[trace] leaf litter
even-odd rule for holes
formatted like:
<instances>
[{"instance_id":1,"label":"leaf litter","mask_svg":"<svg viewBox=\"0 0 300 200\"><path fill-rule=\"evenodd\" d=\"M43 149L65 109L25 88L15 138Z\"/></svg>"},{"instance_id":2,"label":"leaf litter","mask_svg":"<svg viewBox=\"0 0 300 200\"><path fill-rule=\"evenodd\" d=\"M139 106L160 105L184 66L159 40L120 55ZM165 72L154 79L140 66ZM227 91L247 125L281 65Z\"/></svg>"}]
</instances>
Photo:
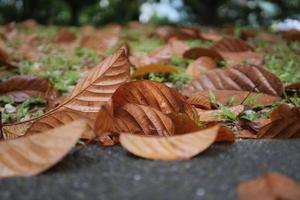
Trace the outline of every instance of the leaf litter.
<instances>
[{"instance_id":1,"label":"leaf litter","mask_svg":"<svg viewBox=\"0 0 300 200\"><path fill-rule=\"evenodd\" d=\"M1 126L0 159L0 177L23 176L35 175L43 172L61 160L76 144L81 137L88 144L94 141L103 146L121 145L126 150L139 157L157 160L175 160L190 159L205 151L218 142L234 142L239 139L284 138L300 137L299 84L300 76L291 69L291 73L282 76L282 65L273 65L278 57L277 49L267 48L265 41L274 35L266 32L259 35L246 31L241 31L240 39L226 30L203 30L197 27L177 27L165 26L154 29L138 24L130 24L126 27L112 25L99 30L93 27L83 27L75 31L67 28L41 33L40 25L29 21L22 24L23 28L30 27L34 34L28 35L14 26L8 25L14 34L3 31L0 43L0 62L1 66L0 83ZM284 195L286 190L276 190L277 182L286 181L292 192L297 187L280 175L272 174L255 180L263 184L263 190L271 192L268 196L294 199ZM291 41L294 33L287 33L281 38L277 35L271 39L281 44L286 40ZM244 200L245 186L241 185L238 190L239 197ZM255 195L255 185L249 182L250 191ZM284 50L293 56L294 51L283 45ZM141 48L142 42L149 44L146 48ZM281 62L291 62L283 56Z\"/></svg>"}]
</instances>

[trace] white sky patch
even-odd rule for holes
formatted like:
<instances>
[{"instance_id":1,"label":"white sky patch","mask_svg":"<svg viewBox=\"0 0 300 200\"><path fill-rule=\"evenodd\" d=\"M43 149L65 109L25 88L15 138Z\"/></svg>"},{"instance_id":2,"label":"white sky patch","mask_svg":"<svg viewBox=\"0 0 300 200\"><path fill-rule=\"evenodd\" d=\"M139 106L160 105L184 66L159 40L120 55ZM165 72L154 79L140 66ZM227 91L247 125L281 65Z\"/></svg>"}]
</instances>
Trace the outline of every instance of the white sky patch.
<instances>
[{"instance_id":1,"label":"white sky patch","mask_svg":"<svg viewBox=\"0 0 300 200\"><path fill-rule=\"evenodd\" d=\"M109 6L109 0L100 0L99 5L101 8L104 8Z\"/></svg>"},{"instance_id":2,"label":"white sky patch","mask_svg":"<svg viewBox=\"0 0 300 200\"><path fill-rule=\"evenodd\" d=\"M177 22L181 19L181 15L177 9L183 6L182 0L173 0L172 2L169 0L161 0L161 2L159 3L143 3L140 9L140 11L141 13L139 18L141 22L145 23L149 21L153 15L156 15L163 18L167 18L169 20L173 22Z\"/></svg>"}]
</instances>

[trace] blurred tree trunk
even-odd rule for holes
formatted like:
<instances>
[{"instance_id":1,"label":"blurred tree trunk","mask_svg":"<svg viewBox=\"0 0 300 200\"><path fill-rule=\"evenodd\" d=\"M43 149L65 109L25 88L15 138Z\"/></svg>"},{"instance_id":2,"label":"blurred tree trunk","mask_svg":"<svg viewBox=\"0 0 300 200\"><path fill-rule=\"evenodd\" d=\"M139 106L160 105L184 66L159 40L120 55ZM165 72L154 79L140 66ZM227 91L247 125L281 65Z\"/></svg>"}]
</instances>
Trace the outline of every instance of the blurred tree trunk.
<instances>
[{"instance_id":1,"label":"blurred tree trunk","mask_svg":"<svg viewBox=\"0 0 300 200\"><path fill-rule=\"evenodd\" d=\"M218 14L218 8L224 3L226 3L226 1L222 0L200 0L202 1L196 0L184 0L185 5L188 6L193 13L193 14L196 18L198 22L198 20L204 25L218 25L220 21Z\"/></svg>"}]
</instances>

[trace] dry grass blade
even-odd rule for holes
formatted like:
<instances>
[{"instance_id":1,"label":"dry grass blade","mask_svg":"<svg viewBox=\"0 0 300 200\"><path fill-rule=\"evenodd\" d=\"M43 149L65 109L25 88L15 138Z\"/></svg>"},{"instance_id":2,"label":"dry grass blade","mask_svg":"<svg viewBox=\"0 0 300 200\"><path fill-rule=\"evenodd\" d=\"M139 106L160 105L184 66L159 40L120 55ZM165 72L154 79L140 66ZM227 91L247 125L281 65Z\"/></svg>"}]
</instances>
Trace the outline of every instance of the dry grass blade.
<instances>
[{"instance_id":1,"label":"dry grass blade","mask_svg":"<svg viewBox=\"0 0 300 200\"><path fill-rule=\"evenodd\" d=\"M283 91L283 85L279 78L273 74L260 67L252 65L237 65L230 68L212 70L190 83L183 91L184 95L190 96L200 91L209 90L229 90L246 91L263 93L275 96L280 96Z\"/></svg>"},{"instance_id":2,"label":"dry grass blade","mask_svg":"<svg viewBox=\"0 0 300 200\"><path fill-rule=\"evenodd\" d=\"M116 131L120 133L123 132L127 132L135 134L151 135L155 135L166 136L174 135L174 126L172 120L168 116L156 109L151 107L134 104L127 104L122 107L116 110L114 116L115 127Z\"/></svg>"},{"instance_id":3,"label":"dry grass blade","mask_svg":"<svg viewBox=\"0 0 300 200\"><path fill-rule=\"evenodd\" d=\"M47 131L42 134L30 135L30 136L13 140L5 141L0 142L0 178L6 177L19 176L29 176L38 174L46 170L61 160L71 149L76 143L79 138L86 128L86 122L83 120L77 120L75 121L60 127Z\"/></svg>"},{"instance_id":4,"label":"dry grass blade","mask_svg":"<svg viewBox=\"0 0 300 200\"><path fill-rule=\"evenodd\" d=\"M238 200L275 200L279 199L290 200L300 200L300 185L290 178L284 175L276 173L270 173L260 176L248 181L239 184L237 190Z\"/></svg>"},{"instance_id":5,"label":"dry grass blade","mask_svg":"<svg viewBox=\"0 0 300 200\"><path fill-rule=\"evenodd\" d=\"M149 159L160 160L179 160L188 159L193 157L205 150L214 143L218 133L220 127L218 125L204 130L186 134L167 137L148 136L144 136L129 134L120 134L120 142L123 147L130 152L140 157Z\"/></svg>"},{"instance_id":6,"label":"dry grass blade","mask_svg":"<svg viewBox=\"0 0 300 200\"><path fill-rule=\"evenodd\" d=\"M258 133L258 137L261 138L272 138L285 139L295 137L299 137L300 135L300 108L296 108L290 107L286 105L282 105L271 113L271 116L272 122L261 128Z\"/></svg>"},{"instance_id":7,"label":"dry grass blade","mask_svg":"<svg viewBox=\"0 0 300 200\"><path fill-rule=\"evenodd\" d=\"M137 68L137 69L131 76L132 78L141 77L148 74L152 72L157 73L178 73L178 69L176 67L172 66L165 65L159 64L151 64L143 66Z\"/></svg>"},{"instance_id":8,"label":"dry grass blade","mask_svg":"<svg viewBox=\"0 0 300 200\"><path fill-rule=\"evenodd\" d=\"M179 112L182 108L185 101L184 97L179 93L175 90L170 88L163 84L158 82L146 80L139 81L135 81L124 84L118 88L112 97L113 103L114 108L118 108L128 103L132 103L137 104L150 106L159 110L164 113Z\"/></svg>"}]
</instances>

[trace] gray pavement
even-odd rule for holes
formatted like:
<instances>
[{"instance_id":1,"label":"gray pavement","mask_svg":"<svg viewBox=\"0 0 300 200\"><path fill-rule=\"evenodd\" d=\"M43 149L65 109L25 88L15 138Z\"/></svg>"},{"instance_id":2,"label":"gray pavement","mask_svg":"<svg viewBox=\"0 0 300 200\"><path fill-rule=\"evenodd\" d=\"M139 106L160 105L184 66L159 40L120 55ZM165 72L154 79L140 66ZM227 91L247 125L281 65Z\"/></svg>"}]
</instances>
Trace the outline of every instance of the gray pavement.
<instances>
[{"instance_id":1,"label":"gray pavement","mask_svg":"<svg viewBox=\"0 0 300 200\"><path fill-rule=\"evenodd\" d=\"M116 199L124 200L128 199L163 200L179 199L232 200L236 199L235 189L239 182L267 172L274 171L288 175L300 182L300 138L291 140L268 140L238 141L233 144L218 144L191 160L183 161L149 161L132 156L120 147L102 148L96 145L91 145L84 149L70 154L61 162L49 171L39 176L26 178L15 178L0 180L0 200L86 200L91 199L112 200Z\"/></svg>"}]
</instances>

